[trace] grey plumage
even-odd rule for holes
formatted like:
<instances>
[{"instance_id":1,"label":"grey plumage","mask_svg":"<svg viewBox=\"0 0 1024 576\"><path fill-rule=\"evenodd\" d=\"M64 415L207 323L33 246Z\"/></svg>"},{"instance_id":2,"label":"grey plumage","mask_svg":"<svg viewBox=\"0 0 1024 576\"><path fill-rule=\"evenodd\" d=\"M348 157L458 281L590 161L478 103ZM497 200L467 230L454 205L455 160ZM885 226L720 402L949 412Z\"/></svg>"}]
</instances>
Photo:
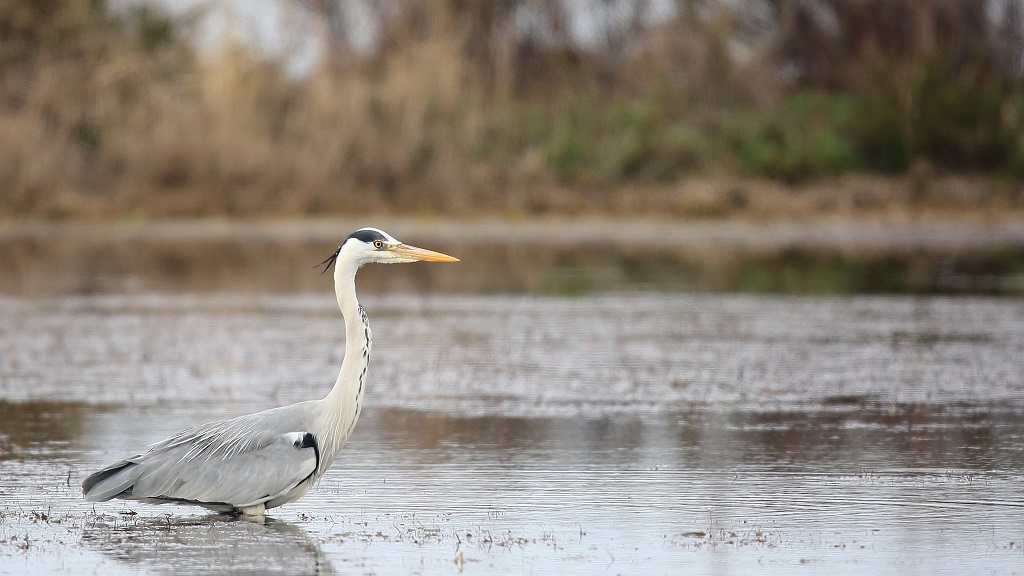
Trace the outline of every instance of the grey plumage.
<instances>
[{"instance_id":1,"label":"grey plumage","mask_svg":"<svg viewBox=\"0 0 1024 576\"><path fill-rule=\"evenodd\" d=\"M363 229L353 233L325 263L334 263L335 291L346 325L346 350L340 373L331 392L321 400L309 401L216 422L183 431L152 446L149 451L118 462L86 477L82 485L87 501L104 501L116 498L152 503L194 504L224 513L262 515L265 510L296 500L306 493L310 486L325 473L348 438L360 415L372 340L368 320L355 297L354 276L360 265L370 262L458 261L450 256L405 245L378 229Z\"/></svg>"},{"instance_id":2,"label":"grey plumage","mask_svg":"<svg viewBox=\"0 0 1024 576\"><path fill-rule=\"evenodd\" d=\"M208 424L181 432L155 445L147 452L114 464L86 478L82 486L88 500L99 501L120 498L152 503L176 502L197 504L222 512L235 512L264 503L266 509L290 501L289 495L302 496L315 476L320 459L318 446L303 447L303 440L313 423L303 422L313 403L302 403Z\"/></svg>"}]
</instances>

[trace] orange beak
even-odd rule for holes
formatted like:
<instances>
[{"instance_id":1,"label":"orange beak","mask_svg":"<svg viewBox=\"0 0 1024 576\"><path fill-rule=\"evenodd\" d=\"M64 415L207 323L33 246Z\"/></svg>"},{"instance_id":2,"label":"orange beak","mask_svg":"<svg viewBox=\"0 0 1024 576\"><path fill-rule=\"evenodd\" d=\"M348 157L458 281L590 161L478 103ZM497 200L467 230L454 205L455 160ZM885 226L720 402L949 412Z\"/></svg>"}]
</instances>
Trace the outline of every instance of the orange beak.
<instances>
[{"instance_id":1,"label":"orange beak","mask_svg":"<svg viewBox=\"0 0 1024 576\"><path fill-rule=\"evenodd\" d=\"M460 260L453 257L442 253L403 244L401 244L390 249L400 256L411 258L420 261L437 262L457 262Z\"/></svg>"}]
</instances>

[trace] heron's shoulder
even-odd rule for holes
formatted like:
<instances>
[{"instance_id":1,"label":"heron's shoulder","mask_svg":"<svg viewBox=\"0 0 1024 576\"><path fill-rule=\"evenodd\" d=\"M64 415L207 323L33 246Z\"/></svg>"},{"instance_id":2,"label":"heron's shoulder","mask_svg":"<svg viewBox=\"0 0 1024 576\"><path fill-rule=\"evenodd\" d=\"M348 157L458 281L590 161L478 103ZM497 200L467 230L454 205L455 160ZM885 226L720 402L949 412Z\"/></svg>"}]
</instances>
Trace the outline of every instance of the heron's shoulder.
<instances>
[{"instance_id":1,"label":"heron's shoulder","mask_svg":"<svg viewBox=\"0 0 1024 576\"><path fill-rule=\"evenodd\" d=\"M255 424L266 426L285 425L288 429L282 431L297 431L296 426L302 427L312 414L316 412L318 403L314 401L304 401L298 403L277 407L208 424L206 426L217 428L223 427L230 428L246 427Z\"/></svg>"},{"instance_id":2,"label":"heron's shoulder","mask_svg":"<svg viewBox=\"0 0 1024 576\"><path fill-rule=\"evenodd\" d=\"M300 431L311 425L318 410L319 405L318 401L304 401L298 403L282 406L243 416L236 418L243 421L254 421L266 426L285 426L279 431L284 432Z\"/></svg>"},{"instance_id":3,"label":"heron's shoulder","mask_svg":"<svg viewBox=\"0 0 1024 576\"><path fill-rule=\"evenodd\" d=\"M212 447L225 442L236 443L242 438L248 439L248 443L257 445L261 444L260 438L270 441L282 434L307 431L314 420L315 402L302 402L275 408L227 419L215 421L184 430L154 445L151 449L155 451L170 449L183 444L193 444L201 442Z\"/></svg>"}]
</instances>

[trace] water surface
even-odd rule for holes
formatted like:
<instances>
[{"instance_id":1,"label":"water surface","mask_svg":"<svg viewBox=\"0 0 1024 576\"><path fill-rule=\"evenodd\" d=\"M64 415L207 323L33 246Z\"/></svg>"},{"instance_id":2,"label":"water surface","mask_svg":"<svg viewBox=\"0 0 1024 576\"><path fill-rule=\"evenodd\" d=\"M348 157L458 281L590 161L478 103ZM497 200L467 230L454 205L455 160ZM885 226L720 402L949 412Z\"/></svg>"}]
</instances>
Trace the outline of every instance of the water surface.
<instances>
[{"instance_id":1,"label":"water surface","mask_svg":"<svg viewBox=\"0 0 1024 576\"><path fill-rule=\"evenodd\" d=\"M6 222L0 225L0 293L19 295L178 292L316 292L325 286L311 267L331 253L350 231L370 224L382 227L400 239L461 257L457 270L443 266L405 266L385 271L371 267L362 273L361 286L365 293L425 291L463 294L502 293L573 295L608 291L709 292L731 291L809 294L913 293L1024 295L1024 225L1014 221L834 221L812 222L675 221L587 219L454 221L375 218L372 222L351 220L110 222L95 223Z\"/></svg>"},{"instance_id":2,"label":"water surface","mask_svg":"<svg viewBox=\"0 0 1024 576\"><path fill-rule=\"evenodd\" d=\"M340 317L329 294L148 293L0 298L0 573L448 573L635 574L793 572L852 574L1019 573L1024 565L1024 310L1019 300L971 297L804 297L720 295L606 294L578 298L393 294L362 298L376 335L364 418L334 467L304 499L274 511L267 525L224 520L195 509L81 501L79 485L86 473L189 425L322 395L333 381L342 354Z\"/></svg>"}]
</instances>

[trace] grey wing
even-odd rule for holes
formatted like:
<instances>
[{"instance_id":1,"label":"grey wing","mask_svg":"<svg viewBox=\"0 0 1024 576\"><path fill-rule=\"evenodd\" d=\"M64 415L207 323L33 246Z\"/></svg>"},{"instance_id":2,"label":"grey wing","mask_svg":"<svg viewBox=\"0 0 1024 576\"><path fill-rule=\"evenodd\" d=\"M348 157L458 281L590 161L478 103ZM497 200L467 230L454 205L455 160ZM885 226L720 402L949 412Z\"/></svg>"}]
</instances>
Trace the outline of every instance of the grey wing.
<instances>
[{"instance_id":1,"label":"grey wing","mask_svg":"<svg viewBox=\"0 0 1024 576\"><path fill-rule=\"evenodd\" d=\"M309 432L276 433L239 429L229 421L181 433L158 444L147 453L125 460L87 478L83 485L87 500L99 501L117 497L153 501L185 501L197 503L225 504L235 508L250 506L282 496L313 475L319 464L319 451L315 437Z\"/></svg>"}]
</instances>

